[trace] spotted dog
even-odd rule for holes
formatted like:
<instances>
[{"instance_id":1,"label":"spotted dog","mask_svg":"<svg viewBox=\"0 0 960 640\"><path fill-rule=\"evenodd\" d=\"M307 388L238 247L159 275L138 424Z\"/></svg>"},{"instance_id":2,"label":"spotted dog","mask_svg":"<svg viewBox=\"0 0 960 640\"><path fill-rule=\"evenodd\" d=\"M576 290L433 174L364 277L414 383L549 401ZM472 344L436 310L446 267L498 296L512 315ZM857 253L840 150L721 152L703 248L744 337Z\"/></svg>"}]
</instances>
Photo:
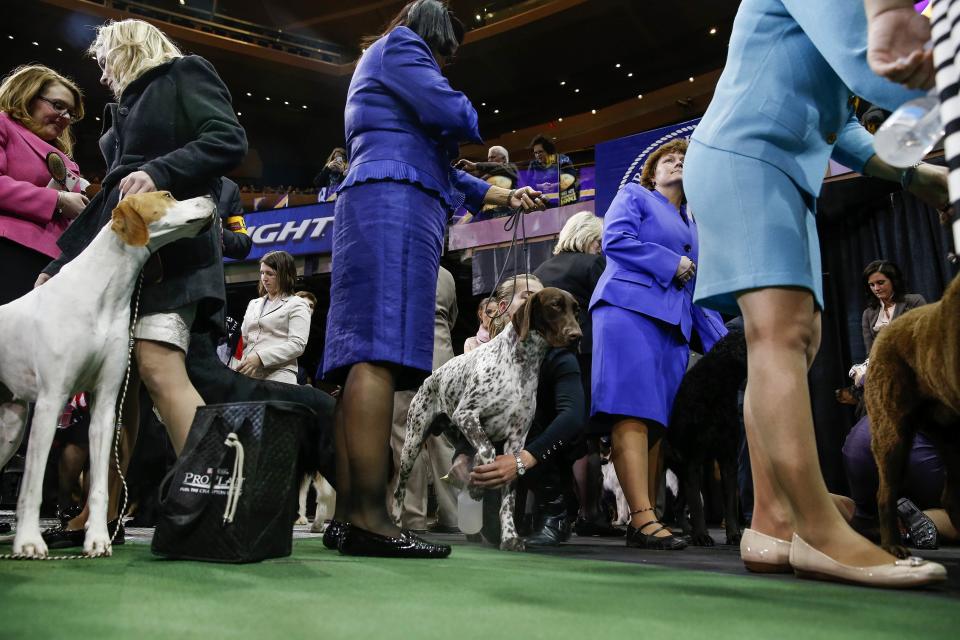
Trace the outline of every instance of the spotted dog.
<instances>
[{"instance_id":1,"label":"spotted dog","mask_svg":"<svg viewBox=\"0 0 960 640\"><path fill-rule=\"evenodd\" d=\"M529 298L504 331L491 341L470 352L451 359L426 379L411 403L408 416L406 437L401 453L398 486L395 493L395 514L401 512L407 481L425 437L436 420L444 415L459 430L476 450L475 465L491 463L497 454L493 442L504 441L504 453L518 453L523 447L534 416L539 372L543 359L550 348L567 346L582 336L577 320L578 303L569 293L555 288L545 288ZM500 513L502 550L524 551L524 543L517 533L513 518L515 489L511 484L503 487ZM483 492L481 488L471 488L471 494L479 499Z\"/></svg>"}]
</instances>

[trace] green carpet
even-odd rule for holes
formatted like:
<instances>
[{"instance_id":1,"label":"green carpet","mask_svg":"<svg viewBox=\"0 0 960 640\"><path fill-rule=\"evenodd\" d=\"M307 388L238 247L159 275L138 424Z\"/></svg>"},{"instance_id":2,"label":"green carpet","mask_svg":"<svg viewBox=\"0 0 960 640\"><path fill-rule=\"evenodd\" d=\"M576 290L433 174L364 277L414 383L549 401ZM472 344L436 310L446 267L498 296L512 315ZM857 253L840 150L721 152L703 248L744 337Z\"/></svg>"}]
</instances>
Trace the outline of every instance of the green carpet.
<instances>
[{"instance_id":1,"label":"green carpet","mask_svg":"<svg viewBox=\"0 0 960 640\"><path fill-rule=\"evenodd\" d=\"M117 547L112 559L56 562L0 562L0 638L84 639L277 638L414 638L452 640L495 637L513 640L562 638L644 640L741 638L796 639L960 638L960 605L941 595L883 591L791 579L785 580L670 569L645 565L506 553L475 546L455 546L452 558L441 561L411 561L344 557L323 548L318 539L296 541L291 558L243 566L157 560L142 543Z\"/></svg>"}]
</instances>

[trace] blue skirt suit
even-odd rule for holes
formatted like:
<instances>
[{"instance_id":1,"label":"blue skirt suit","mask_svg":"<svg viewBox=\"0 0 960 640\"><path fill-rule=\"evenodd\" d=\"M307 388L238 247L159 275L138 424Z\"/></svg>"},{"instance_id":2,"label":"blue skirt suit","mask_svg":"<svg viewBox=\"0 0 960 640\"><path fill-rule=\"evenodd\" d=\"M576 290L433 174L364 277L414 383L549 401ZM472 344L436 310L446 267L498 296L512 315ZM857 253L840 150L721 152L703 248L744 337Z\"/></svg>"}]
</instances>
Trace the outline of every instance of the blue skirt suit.
<instances>
[{"instance_id":1,"label":"blue skirt suit","mask_svg":"<svg viewBox=\"0 0 960 640\"><path fill-rule=\"evenodd\" d=\"M691 337L698 335L705 351L727 332L718 313L697 308L692 299L694 280L681 287L673 277L683 255L697 263L698 252L696 224L683 206L679 211L661 194L630 182L618 192L604 218L603 249L608 262L591 299L590 306L594 334L591 413L598 431L608 431L613 422L628 416L667 427L674 398L687 366Z\"/></svg>"},{"instance_id":2,"label":"blue skirt suit","mask_svg":"<svg viewBox=\"0 0 960 640\"><path fill-rule=\"evenodd\" d=\"M866 21L862 2L828 2L824 0L742 0L733 25L726 64L709 107L695 131L685 158L684 191L697 218L702 241L695 300L712 308L738 314L736 295L745 290L770 287L799 287L810 291L818 308L823 308L822 273L814 207L830 158L860 173L874 153L872 136L858 123L853 104L854 94L888 110L919 94L874 75L866 61Z\"/></svg>"},{"instance_id":3,"label":"blue skirt suit","mask_svg":"<svg viewBox=\"0 0 960 640\"><path fill-rule=\"evenodd\" d=\"M349 88L345 112L346 139L351 163L335 205L331 299L323 364L324 378L342 385L352 364L368 362L392 366L397 373L397 389L415 389L432 370L435 291L445 226L451 212L462 205L477 211L490 184L449 168L461 141L480 142L476 112L465 95L450 88L426 43L410 29L399 26L369 47L359 62Z\"/></svg>"}]
</instances>

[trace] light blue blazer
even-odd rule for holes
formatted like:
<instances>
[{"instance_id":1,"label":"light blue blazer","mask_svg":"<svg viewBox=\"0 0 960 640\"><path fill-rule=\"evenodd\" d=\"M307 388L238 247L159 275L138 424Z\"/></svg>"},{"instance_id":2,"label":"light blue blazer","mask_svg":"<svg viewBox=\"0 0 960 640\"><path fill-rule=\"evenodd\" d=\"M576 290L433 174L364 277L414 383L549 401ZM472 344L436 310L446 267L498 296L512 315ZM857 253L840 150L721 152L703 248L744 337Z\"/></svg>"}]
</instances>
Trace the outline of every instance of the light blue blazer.
<instances>
[{"instance_id":1,"label":"light blue blazer","mask_svg":"<svg viewBox=\"0 0 960 640\"><path fill-rule=\"evenodd\" d=\"M866 20L862 0L743 0L736 16L731 35L727 62L707 112L692 136L694 140L714 148L762 160L784 171L801 189L814 196L819 194L829 157L860 173L874 152L871 135L855 120L853 97L858 96L891 111L908 99L922 95L876 76L866 62Z\"/></svg>"}]
</instances>

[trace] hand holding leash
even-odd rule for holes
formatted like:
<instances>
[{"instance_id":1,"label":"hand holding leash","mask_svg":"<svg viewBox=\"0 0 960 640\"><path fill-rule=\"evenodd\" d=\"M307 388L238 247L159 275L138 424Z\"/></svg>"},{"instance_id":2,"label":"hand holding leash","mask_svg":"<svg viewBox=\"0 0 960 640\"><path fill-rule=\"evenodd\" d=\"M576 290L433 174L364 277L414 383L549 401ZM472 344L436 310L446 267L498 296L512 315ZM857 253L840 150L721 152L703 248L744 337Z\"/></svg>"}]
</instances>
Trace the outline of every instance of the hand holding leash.
<instances>
[{"instance_id":1,"label":"hand holding leash","mask_svg":"<svg viewBox=\"0 0 960 640\"><path fill-rule=\"evenodd\" d=\"M542 193L529 186L511 190L508 196L508 206L514 209L521 208L526 212L538 210L542 210L546 208L546 200L542 197Z\"/></svg>"}]
</instances>

